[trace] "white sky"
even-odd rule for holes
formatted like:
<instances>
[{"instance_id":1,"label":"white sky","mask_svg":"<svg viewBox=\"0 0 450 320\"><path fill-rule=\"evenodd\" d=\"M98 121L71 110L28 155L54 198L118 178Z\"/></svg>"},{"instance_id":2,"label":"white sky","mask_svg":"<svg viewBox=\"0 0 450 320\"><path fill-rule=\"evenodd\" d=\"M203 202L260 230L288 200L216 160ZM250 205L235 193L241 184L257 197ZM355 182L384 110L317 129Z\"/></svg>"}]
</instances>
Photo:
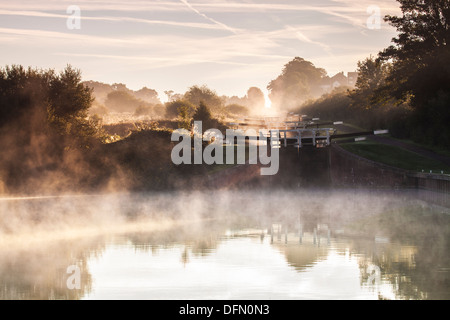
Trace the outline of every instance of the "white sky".
<instances>
[{"instance_id":1,"label":"white sky","mask_svg":"<svg viewBox=\"0 0 450 320\"><path fill-rule=\"evenodd\" d=\"M375 4L380 8L382 17L387 14L400 14L397 2L393 0L320 0L316 1L294 0L170 0L128 1L48 0L44 1L24 0L0 0L0 61L2 67L13 64L61 70L68 64L82 70L84 80L93 80L109 83L120 82L135 90L145 86L155 89L162 95L164 90L172 90L183 94L192 85L207 85L221 94L243 96L251 85L263 89L280 74L282 67L296 56L312 61L316 66L326 69L330 76L342 71L355 71L357 61L375 54L390 44L396 31L382 20L380 29L368 29L367 21L371 14L366 11L368 7ZM66 10L71 4L81 8L81 28L72 30L67 27L68 14Z\"/></svg>"},{"instance_id":2,"label":"white sky","mask_svg":"<svg viewBox=\"0 0 450 320\"><path fill-rule=\"evenodd\" d=\"M189 261L184 265L181 260L183 246L162 248L155 253L137 250L130 244L108 246L102 255L88 261L88 268L93 280L92 290L83 299L154 299L184 300L188 299L253 300L323 299L336 300L378 300L378 292L388 299L397 299L394 288L389 282L381 280L376 286L371 287L361 283L361 272L358 255L351 256L347 248L344 254L341 249L331 247L322 250L330 250L324 257L313 261L302 271L298 271L286 261L286 256L270 244L268 237L262 244L259 239L240 238L221 242L218 247L205 256L198 256L188 253ZM314 252L320 250L316 247L312 247Z\"/></svg>"}]
</instances>

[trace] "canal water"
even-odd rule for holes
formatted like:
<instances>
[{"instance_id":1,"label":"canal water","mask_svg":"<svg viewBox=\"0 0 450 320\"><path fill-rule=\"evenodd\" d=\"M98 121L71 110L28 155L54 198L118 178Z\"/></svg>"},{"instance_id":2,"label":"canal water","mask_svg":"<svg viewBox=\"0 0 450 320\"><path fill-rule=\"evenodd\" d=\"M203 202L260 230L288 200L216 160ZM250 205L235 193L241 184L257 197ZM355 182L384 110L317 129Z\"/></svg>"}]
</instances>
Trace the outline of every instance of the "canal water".
<instances>
[{"instance_id":1,"label":"canal water","mask_svg":"<svg viewBox=\"0 0 450 320\"><path fill-rule=\"evenodd\" d=\"M416 191L332 190L300 190L230 191L155 193L23 198L3 198L0 202L0 299L304 299L450 299L450 261L449 257L450 209L420 201Z\"/></svg>"}]
</instances>

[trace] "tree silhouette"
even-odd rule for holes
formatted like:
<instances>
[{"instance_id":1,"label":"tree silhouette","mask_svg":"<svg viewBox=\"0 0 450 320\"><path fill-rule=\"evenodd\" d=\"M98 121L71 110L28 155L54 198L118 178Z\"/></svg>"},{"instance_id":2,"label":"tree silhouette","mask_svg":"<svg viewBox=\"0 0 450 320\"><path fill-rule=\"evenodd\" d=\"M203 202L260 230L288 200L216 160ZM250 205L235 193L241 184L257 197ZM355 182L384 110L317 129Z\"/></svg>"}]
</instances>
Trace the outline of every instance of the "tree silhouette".
<instances>
[{"instance_id":1,"label":"tree silhouette","mask_svg":"<svg viewBox=\"0 0 450 320\"><path fill-rule=\"evenodd\" d=\"M380 86L378 90L378 96L390 96L403 101L409 101L414 110L411 116L411 135L416 141L433 144L450 145L450 129L448 125L450 121L450 63L450 52L448 45L450 38L450 2L446 0L398 0L401 6L402 16L386 16L385 20L395 27L399 33L393 40L393 44L378 54L380 59L392 61L392 68L384 86Z\"/></svg>"},{"instance_id":2,"label":"tree silhouette","mask_svg":"<svg viewBox=\"0 0 450 320\"><path fill-rule=\"evenodd\" d=\"M213 118L213 117L209 108L203 101L201 101L196 111L192 117L193 121L201 121L202 123L202 131L205 132L206 130L214 128L215 129L223 130L224 128L223 124L220 123L217 119Z\"/></svg>"},{"instance_id":3,"label":"tree silhouette","mask_svg":"<svg viewBox=\"0 0 450 320\"><path fill-rule=\"evenodd\" d=\"M199 107L202 101L211 108L212 111L217 112L223 107L223 103L222 99L218 96L216 92L210 89L206 86L193 86L185 93L184 98L195 106Z\"/></svg>"},{"instance_id":4,"label":"tree silhouette","mask_svg":"<svg viewBox=\"0 0 450 320\"><path fill-rule=\"evenodd\" d=\"M260 88L254 87L250 87L247 92L247 96L248 104L250 108L256 110L260 110L264 108L265 106L265 98L263 93Z\"/></svg>"},{"instance_id":5,"label":"tree silhouette","mask_svg":"<svg viewBox=\"0 0 450 320\"><path fill-rule=\"evenodd\" d=\"M184 100L177 100L170 102L166 103L166 110L165 114L167 118L171 119L175 118L179 116L179 109L182 108L186 108L187 114L190 118L194 113L196 109L196 108L193 104L188 101Z\"/></svg>"},{"instance_id":6,"label":"tree silhouette","mask_svg":"<svg viewBox=\"0 0 450 320\"><path fill-rule=\"evenodd\" d=\"M389 74L390 68L390 64L375 58L371 56L362 61L358 61L358 78L354 90L351 91L349 96L353 101L352 105L357 106L360 108L371 109L381 101L385 102L390 96L378 95L377 89L384 85Z\"/></svg>"},{"instance_id":7,"label":"tree silhouette","mask_svg":"<svg viewBox=\"0 0 450 320\"><path fill-rule=\"evenodd\" d=\"M271 81L267 87L270 91L270 98L275 106L285 108L289 108L297 106L306 100L316 96L320 88L320 83L322 79L326 77L326 71L320 68L316 68L312 63L300 57L296 57L284 66L281 74L276 79Z\"/></svg>"},{"instance_id":8,"label":"tree silhouette","mask_svg":"<svg viewBox=\"0 0 450 320\"><path fill-rule=\"evenodd\" d=\"M91 150L102 139L98 121L93 120L88 117L88 111L93 100L90 89L81 82L81 73L70 66L58 74L53 70L40 70L13 65L0 69L0 149L3 150L0 166L0 180L13 190L17 188L33 188L33 184L29 181L54 172L65 165L65 161L80 154L79 150Z\"/></svg>"},{"instance_id":9,"label":"tree silhouette","mask_svg":"<svg viewBox=\"0 0 450 320\"><path fill-rule=\"evenodd\" d=\"M435 97L437 92L442 91L450 92L450 68L448 63L450 56L448 45L450 38L450 2L446 0L426 0L422 1L412 0L399 0L403 16L386 16L385 20L397 29L399 35L392 40L394 44L379 53L380 59L392 61L393 67L385 87L383 89L400 99L413 98L413 105L417 106Z\"/></svg>"},{"instance_id":10,"label":"tree silhouette","mask_svg":"<svg viewBox=\"0 0 450 320\"><path fill-rule=\"evenodd\" d=\"M19 128L25 138L35 134L69 136L73 138L84 138L96 135L87 117L93 100L91 89L81 83L81 72L68 65L61 73L57 74L52 69L45 71L30 68L26 69L21 66L14 65L0 70L0 129L14 130Z\"/></svg>"}]
</instances>

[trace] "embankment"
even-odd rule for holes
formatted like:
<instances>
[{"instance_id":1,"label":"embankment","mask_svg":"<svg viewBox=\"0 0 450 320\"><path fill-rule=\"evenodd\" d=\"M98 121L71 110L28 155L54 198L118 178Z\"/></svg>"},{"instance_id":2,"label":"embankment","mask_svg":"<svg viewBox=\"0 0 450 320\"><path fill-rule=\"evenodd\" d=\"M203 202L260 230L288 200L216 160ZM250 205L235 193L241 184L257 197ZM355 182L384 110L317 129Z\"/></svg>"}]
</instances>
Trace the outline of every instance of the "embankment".
<instances>
[{"instance_id":1,"label":"embankment","mask_svg":"<svg viewBox=\"0 0 450 320\"><path fill-rule=\"evenodd\" d=\"M418 173L389 166L363 158L347 151L342 148L337 144L332 144L329 150L330 172L331 182L333 186L338 187L361 188L412 189L417 191L417 196L421 199L445 206L450 208L450 176L430 173Z\"/></svg>"}]
</instances>

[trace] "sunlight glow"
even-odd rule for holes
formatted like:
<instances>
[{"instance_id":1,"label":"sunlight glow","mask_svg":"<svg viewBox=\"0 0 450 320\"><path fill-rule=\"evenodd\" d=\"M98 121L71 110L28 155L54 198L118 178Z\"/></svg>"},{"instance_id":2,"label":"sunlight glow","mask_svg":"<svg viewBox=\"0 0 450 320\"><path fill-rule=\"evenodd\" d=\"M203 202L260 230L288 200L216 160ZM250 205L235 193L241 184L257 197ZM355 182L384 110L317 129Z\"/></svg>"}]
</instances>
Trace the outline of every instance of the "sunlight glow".
<instances>
[{"instance_id":1,"label":"sunlight glow","mask_svg":"<svg viewBox=\"0 0 450 320\"><path fill-rule=\"evenodd\" d=\"M268 91L266 89L264 92L265 104L265 108L270 109L272 105L272 101L270 100Z\"/></svg>"},{"instance_id":2,"label":"sunlight glow","mask_svg":"<svg viewBox=\"0 0 450 320\"><path fill-rule=\"evenodd\" d=\"M169 98L167 94L164 92L158 92L158 97L162 104L164 104L168 102L169 102Z\"/></svg>"}]
</instances>

